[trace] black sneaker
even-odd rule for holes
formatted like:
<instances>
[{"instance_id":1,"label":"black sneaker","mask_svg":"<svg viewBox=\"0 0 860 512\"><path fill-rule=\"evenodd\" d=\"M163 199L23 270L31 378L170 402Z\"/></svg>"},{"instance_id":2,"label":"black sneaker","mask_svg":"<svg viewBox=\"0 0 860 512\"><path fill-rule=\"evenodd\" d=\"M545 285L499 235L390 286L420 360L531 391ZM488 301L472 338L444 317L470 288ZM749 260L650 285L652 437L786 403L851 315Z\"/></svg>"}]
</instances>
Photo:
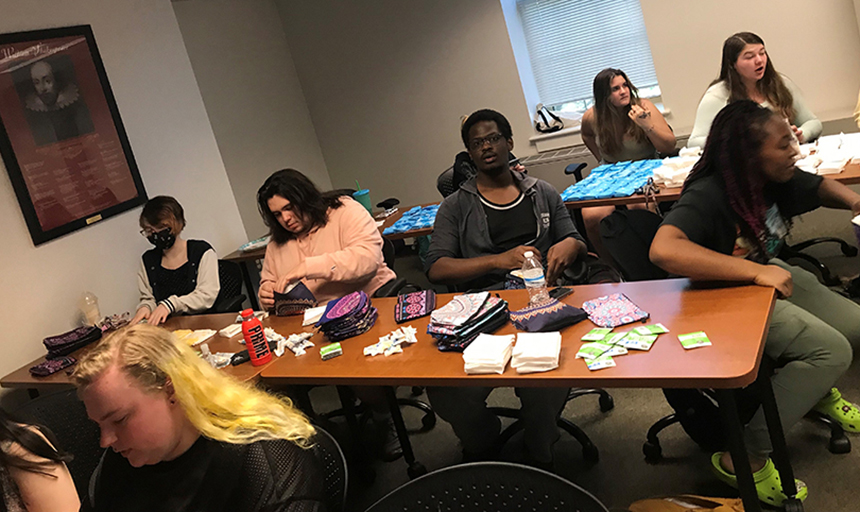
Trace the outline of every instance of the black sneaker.
<instances>
[{"instance_id":1,"label":"black sneaker","mask_svg":"<svg viewBox=\"0 0 860 512\"><path fill-rule=\"evenodd\" d=\"M380 458L386 462L391 462L400 458L403 454L402 448L400 442L393 419L389 417L385 420L376 423L376 426L380 441Z\"/></svg>"}]
</instances>

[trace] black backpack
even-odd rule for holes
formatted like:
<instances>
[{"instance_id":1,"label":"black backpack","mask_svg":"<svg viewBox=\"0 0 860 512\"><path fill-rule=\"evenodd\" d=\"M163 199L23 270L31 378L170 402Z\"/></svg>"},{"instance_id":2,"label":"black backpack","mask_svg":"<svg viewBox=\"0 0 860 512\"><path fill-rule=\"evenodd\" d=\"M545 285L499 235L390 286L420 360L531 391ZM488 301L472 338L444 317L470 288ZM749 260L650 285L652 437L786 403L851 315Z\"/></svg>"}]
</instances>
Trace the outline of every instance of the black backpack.
<instances>
[{"instance_id":1,"label":"black backpack","mask_svg":"<svg viewBox=\"0 0 860 512\"><path fill-rule=\"evenodd\" d=\"M660 216L648 210L636 209L632 210L617 210L603 219L600 223L600 235L604 245L617 264L625 280L634 281L663 279L668 277L668 273L651 263L649 257L650 245L662 221Z\"/></svg>"}]
</instances>

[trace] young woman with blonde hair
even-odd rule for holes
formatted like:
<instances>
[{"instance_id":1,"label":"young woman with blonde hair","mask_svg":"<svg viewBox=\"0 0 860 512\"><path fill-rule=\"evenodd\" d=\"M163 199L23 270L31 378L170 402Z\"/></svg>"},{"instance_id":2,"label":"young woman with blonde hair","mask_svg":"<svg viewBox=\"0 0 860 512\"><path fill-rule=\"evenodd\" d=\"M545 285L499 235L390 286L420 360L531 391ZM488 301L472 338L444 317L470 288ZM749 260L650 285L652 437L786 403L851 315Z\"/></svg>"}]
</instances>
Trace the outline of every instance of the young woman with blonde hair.
<instances>
[{"instance_id":1,"label":"young woman with blonde hair","mask_svg":"<svg viewBox=\"0 0 860 512\"><path fill-rule=\"evenodd\" d=\"M178 342L171 333L161 328L143 324L123 329L105 338L80 362L72 377L86 406L89 417L100 425L102 446L108 449L94 475L83 510L106 511L302 511L322 509L322 477L313 454L306 450L315 429L288 399L276 397L232 378L208 365L190 347Z\"/></svg>"}]
</instances>

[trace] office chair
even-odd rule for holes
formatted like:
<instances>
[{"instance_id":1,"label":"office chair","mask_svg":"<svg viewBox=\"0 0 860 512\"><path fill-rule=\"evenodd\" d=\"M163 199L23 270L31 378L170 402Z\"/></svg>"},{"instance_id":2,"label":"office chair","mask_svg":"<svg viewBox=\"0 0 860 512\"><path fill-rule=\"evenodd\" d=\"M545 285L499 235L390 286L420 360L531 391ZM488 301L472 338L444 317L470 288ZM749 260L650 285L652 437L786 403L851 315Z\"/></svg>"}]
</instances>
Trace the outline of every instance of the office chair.
<instances>
[{"instance_id":1,"label":"office chair","mask_svg":"<svg viewBox=\"0 0 860 512\"><path fill-rule=\"evenodd\" d=\"M822 283L827 286L838 286L842 284L838 276L834 276L826 265L822 263L814 256L801 252L805 249L818 244L831 242L839 244L842 255L849 257L856 257L858 254L858 249L850 245L845 241L841 239L833 237L820 237L791 245L785 244L780 251L779 258L785 261L792 259L799 259L807 262L813 266L818 272Z\"/></svg>"},{"instance_id":2,"label":"office chair","mask_svg":"<svg viewBox=\"0 0 860 512\"><path fill-rule=\"evenodd\" d=\"M232 261L218 260L218 268L220 289L213 306L202 313L209 314L235 312L241 311L246 297L242 292L243 282L240 265ZM250 289L248 293L253 293Z\"/></svg>"},{"instance_id":3,"label":"office chair","mask_svg":"<svg viewBox=\"0 0 860 512\"><path fill-rule=\"evenodd\" d=\"M75 456L67 465L80 497L87 496L89 479L99 462L104 450L100 446L100 432L97 424L88 418L84 404L78 398L74 389L65 390L43 395L27 403L16 411L16 415L26 422L47 427L55 436L60 448Z\"/></svg>"},{"instance_id":4,"label":"office chair","mask_svg":"<svg viewBox=\"0 0 860 512\"><path fill-rule=\"evenodd\" d=\"M326 508L327 512L345 512L348 486L348 470L346 458L340 446L331 434L319 426L315 425L316 433L311 441L313 443L311 449L321 464L323 470L325 499Z\"/></svg>"},{"instance_id":5,"label":"office chair","mask_svg":"<svg viewBox=\"0 0 860 512\"><path fill-rule=\"evenodd\" d=\"M479 462L452 466L438 470L405 484L391 492L372 505L366 512L410 511L486 511L509 510L541 512L555 510L587 512L608 512L607 508L595 497L574 483L546 471L518 464L503 462Z\"/></svg>"},{"instance_id":6,"label":"office chair","mask_svg":"<svg viewBox=\"0 0 860 512\"><path fill-rule=\"evenodd\" d=\"M662 220L658 215L646 210L620 210L614 212L601 221L600 232L604 245L615 260L627 281L655 280L668 278L669 274L652 263L649 256L650 246ZM708 435L698 436L693 432L704 423L709 423L709 419L702 416L701 410L710 407L717 408L712 390L679 389L675 390L663 390L667 400L676 412L660 419L649 428L643 450L646 461L653 463L662 459L662 449L658 436L661 431L673 424L681 423L697 444L713 451L721 448L719 440L722 432L718 424L712 428L704 425ZM847 453L850 449L850 443L838 423L813 412L810 416L828 426L831 432L829 450L833 453ZM742 415L749 421L760 403L753 395L742 401L747 413ZM766 369L774 363L763 360L758 378L769 378L774 371ZM697 403L702 407L685 407L678 406L685 403ZM749 394L746 390L741 395Z\"/></svg>"}]
</instances>

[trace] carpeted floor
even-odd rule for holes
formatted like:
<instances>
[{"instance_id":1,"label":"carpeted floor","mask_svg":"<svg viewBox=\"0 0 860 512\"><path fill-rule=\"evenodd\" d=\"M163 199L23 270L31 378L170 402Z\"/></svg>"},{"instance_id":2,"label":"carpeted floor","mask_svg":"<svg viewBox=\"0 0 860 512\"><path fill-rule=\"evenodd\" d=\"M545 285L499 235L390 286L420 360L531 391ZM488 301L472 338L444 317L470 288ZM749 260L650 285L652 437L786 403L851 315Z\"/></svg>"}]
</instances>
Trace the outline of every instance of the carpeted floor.
<instances>
[{"instance_id":1,"label":"carpeted floor","mask_svg":"<svg viewBox=\"0 0 860 512\"><path fill-rule=\"evenodd\" d=\"M671 412L659 390L629 389L614 389L615 409L607 413L600 412L596 396L587 396L568 403L563 414L584 429L600 450L600 462L592 467L583 460L579 444L564 432L555 447L555 469L557 473L592 492L611 510L624 510L635 500L654 496L687 493L731 497L735 491L716 480L710 473L708 454L703 452L686 436L678 425L672 426L660 436L665 460L655 465L646 464L641 449L650 424ZM805 419L788 433L788 441L795 474L809 485L810 495L805 507L806 511L860 511L851 490L860 480L860 436L851 436L856 448L847 455L833 455L827 449L829 430L811 421ZM405 462L401 459L391 463L374 462L375 480L370 484L352 476L349 497L350 510L362 511L387 493L408 481ZM417 457L430 471L460 462L460 447L448 423L440 420L432 431L411 435L411 441ZM426 285L416 256L398 258L397 272L411 281ZM860 368L856 364L838 385L844 394L856 403L860 400ZM338 407L337 395L330 386L313 389L311 396L317 410L324 411ZM497 389L489 398L493 405L517 407L518 401L511 389ZM502 452L502 459L516 461L521 453L521 438L515 437ZM420 415L404 407L404 415L410 428L420 428ZM850 268L839 269L840 260L827 261L834 270L843 275L850 274ZM348 445L349 439L342 425L334 433ZM407 396L410 390L402 387L398 395Z\"/></svg>"}]
</instances>

